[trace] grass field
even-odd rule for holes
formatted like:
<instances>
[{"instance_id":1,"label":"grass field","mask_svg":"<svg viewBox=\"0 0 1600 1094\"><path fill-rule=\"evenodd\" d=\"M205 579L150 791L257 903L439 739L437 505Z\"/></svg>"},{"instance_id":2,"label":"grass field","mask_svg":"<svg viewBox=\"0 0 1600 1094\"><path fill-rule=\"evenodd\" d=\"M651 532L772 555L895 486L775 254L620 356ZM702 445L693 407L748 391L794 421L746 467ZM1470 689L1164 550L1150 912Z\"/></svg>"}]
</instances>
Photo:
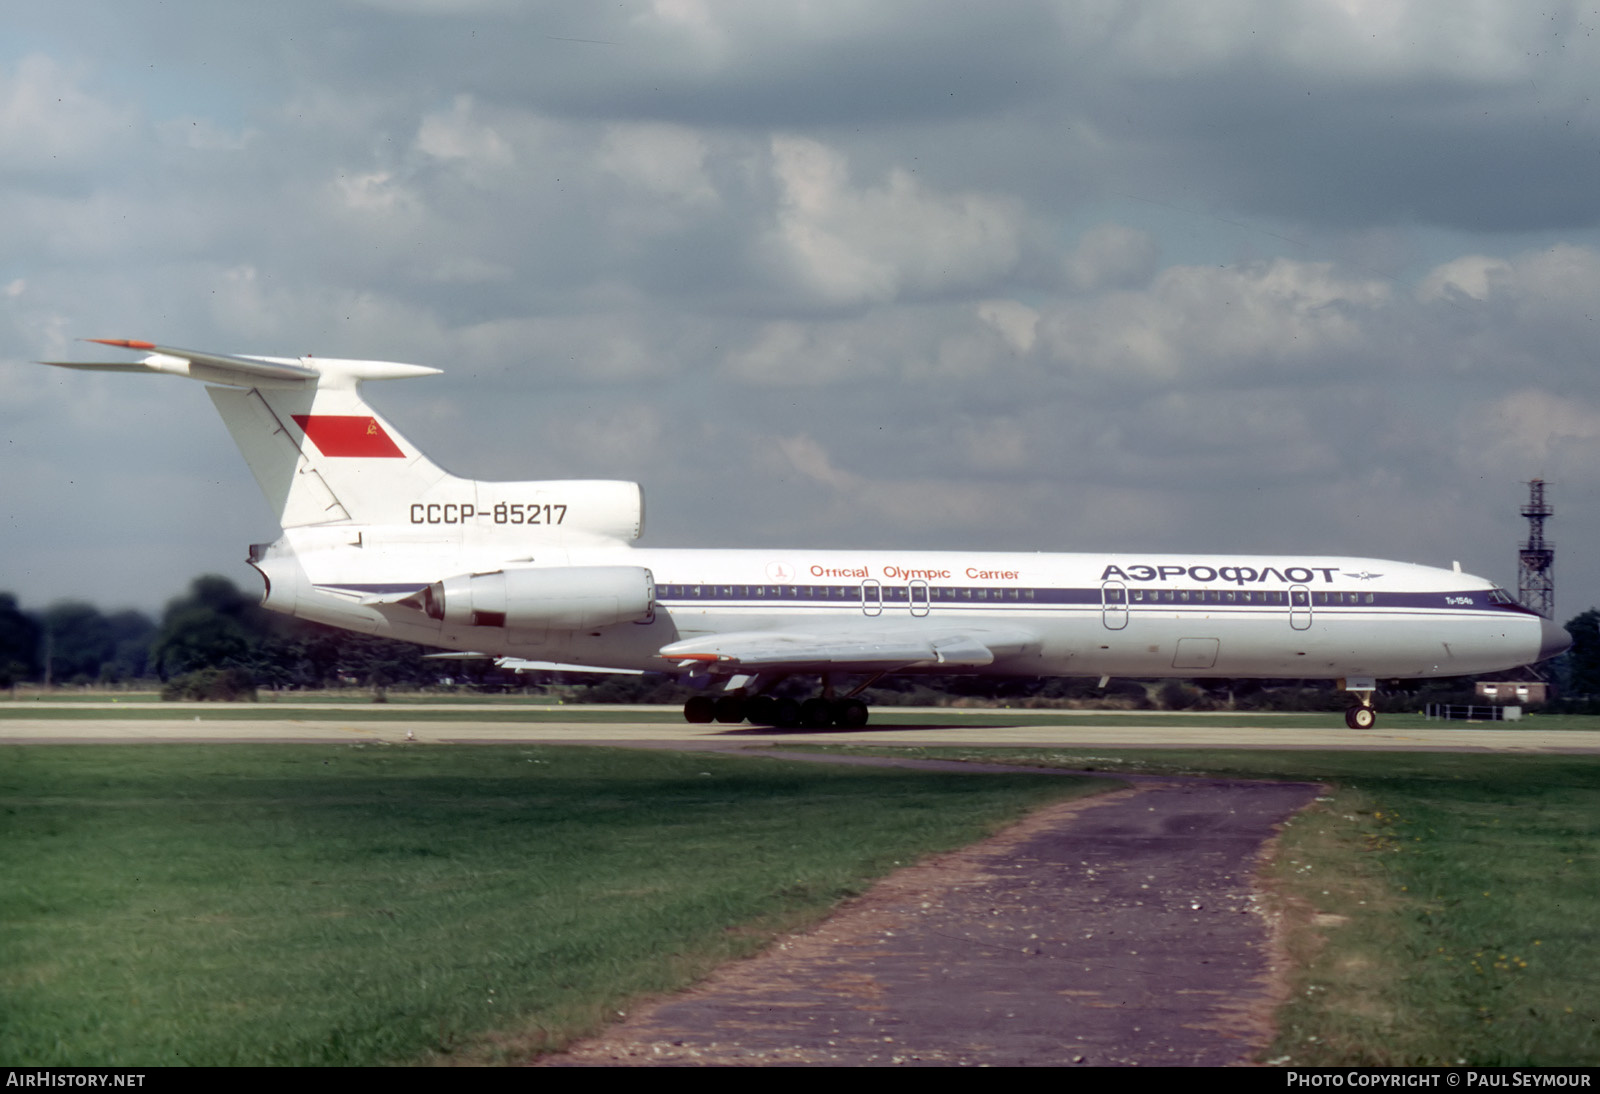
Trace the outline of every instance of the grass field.
<instances>
[{"instance_id":1,"label":"grass field","mask_svg":"<svg viewBox=\"0 0 1600 1094\"><path fill-rule=\"evenodd\" d=\"M1295 962L1290 997L1279 1013L1280 1035L1263 1060L1304 1065L1600 1065L1600 756L1139 750L924 749L920 754L1137 773L1213 774L1323 781L1329 793L1288 825L1270 872Z\"/></svg>"},{"instance_id":2,"label":"grass field","mask_svg":"<svg viewBox=\"0 0 1600 1094\"><path fill-rule=\"evenodd\" d=\"M778 932L806 924L900 863L975 840L1042 802L1089 791L1087 781L828 768L755 758L536 747L307 746L285 745L35 746L6 748L0 775L0 1059L9 1065L360 1064L425 1060L523 1058L596 1028L635 997L678 989L724 960L757 950Z\"/></svg>"},{"instance_id":3,"label":"grass field","mask_svg":"<svg viewBox=\"0 0 1600 1094\"><path fill-rule=\"evenodd\" d=\"M5 749L0 789L0 1058L9 1063L352 1063L525 1056L602 1022L631 997L666 990L819 914L897 863L971 839L1064 789L1057 781L820 769L759 759L518 746L25 746ZM1330 792L1288 826L1268 879L1296 962L1269 1062L1305 1064L1600 1064L1600 784L1600 757L1447 753L877 748L870 751L1135 771L1322 780Z\"/></svg>"}]
</instances>

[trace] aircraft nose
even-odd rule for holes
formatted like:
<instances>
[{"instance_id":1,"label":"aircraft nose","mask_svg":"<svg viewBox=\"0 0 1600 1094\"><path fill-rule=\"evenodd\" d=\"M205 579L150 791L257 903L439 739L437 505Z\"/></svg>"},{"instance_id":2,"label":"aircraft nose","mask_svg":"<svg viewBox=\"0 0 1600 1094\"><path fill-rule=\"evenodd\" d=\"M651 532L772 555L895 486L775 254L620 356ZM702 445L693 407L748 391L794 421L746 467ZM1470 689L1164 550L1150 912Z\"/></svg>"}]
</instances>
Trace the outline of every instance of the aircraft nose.
<instances>
[{"instance_id":1,"label":"aircraft nose","mask_svg":"<svg viewBox=\"0 0 1600 1094\"><path fill-rule=\"evenodd\" d=\"M1567 630L1550 620L1541 620L1541 642L1538 660L1543 661L1559 655L1571 647L1572 639Z\"/></svg>"}]
</instances>

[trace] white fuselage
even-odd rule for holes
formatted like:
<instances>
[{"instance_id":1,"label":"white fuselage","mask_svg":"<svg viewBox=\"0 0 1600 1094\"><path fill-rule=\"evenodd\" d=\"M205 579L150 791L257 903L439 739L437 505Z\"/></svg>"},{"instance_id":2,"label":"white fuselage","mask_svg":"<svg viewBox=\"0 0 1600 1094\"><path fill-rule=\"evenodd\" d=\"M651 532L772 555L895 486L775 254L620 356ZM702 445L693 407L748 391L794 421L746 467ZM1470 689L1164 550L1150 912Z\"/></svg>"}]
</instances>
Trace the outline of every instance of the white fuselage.
<instances>
[{"instance_id":1,"label":"white fuselage","mask_svg":"<svg viewBox=\"0 0 1600 1094\"><path fill-rule=\"evenodd\" d=\"M1540 618L1515 604L1485 580L1454 571L1374 558L786 550L641 549L618 544L547 546L530 553L532 566L644 566L655 578L654 618L579 632L439 623L410 608L363 603L357 598L411 591L451 574L495 569L509 561L445 555L416 542L383 548L382 528L369 530L360 549L347 546L357 537L346 527L336 544L291 533L257 565L269 579L268 606L332 624L448 648L587 665L672 672L685 669L658 652L678 641L765 632L888 640L951 632L984 636L995 657L987 664L908 663L895 671L960 671L996 674L1302 678L1455 676L1501 669L1537 660L1546 634ZM294 555L282 549L299 539Z\"/></svg>"}]
</instances>

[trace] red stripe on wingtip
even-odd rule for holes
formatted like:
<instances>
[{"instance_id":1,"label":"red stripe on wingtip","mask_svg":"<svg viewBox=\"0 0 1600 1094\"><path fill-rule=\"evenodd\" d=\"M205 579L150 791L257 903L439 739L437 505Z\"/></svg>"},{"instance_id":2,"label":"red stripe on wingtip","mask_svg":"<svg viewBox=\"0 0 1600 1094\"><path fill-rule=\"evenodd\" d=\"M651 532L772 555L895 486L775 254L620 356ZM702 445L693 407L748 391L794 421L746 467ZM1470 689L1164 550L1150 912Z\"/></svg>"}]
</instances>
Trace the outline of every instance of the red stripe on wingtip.
<instances>
[{"instance_id":1,"label":"red stripe on wingtip","mask_svg":"<svg viewBox=\"0 0 1600 1094\"><path fill-rule=\"evenodd\" d=\"M87 341L113 346L142 350L152 350L156 348L154 343L143 341L120 339L87 339Z\"/></svg>"},{"instance_id":2,"label":"red stripe on wingtip","mask_svg":"<svg viewBox=\"0 0 1600 1094\"><path fill-rule=\"evenodd\" d=\"M354 415L292 415L293 419L325 457L404 458L404 453L396 444L374 417Z\"/></svg>"}]
</instances>

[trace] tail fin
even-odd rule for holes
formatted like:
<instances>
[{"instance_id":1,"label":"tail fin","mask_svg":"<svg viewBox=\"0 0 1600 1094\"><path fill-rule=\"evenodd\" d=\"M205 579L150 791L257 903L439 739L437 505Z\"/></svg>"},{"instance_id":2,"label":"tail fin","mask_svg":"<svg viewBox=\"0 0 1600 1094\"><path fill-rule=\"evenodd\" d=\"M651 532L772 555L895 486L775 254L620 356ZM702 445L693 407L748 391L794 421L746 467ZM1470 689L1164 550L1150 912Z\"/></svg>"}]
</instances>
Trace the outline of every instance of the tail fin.
<instances>
[{"instance_id":1,"label":"tail fin","mask_svg":"<svg viewBox=\"0 0 1600 1094\"><path fill-rule=\"evenodd\" d=\"M405 501L428 496L444 484L461 482L432 463L362 399L355 384L341 368L350 361L312 361L320 376L299 389L210 387L208 392L284 528L343 522L367 525L404 523Z\"/></svg>"},{"instance_id":2,"label":"tail fin","mask_svg":"<svg viewBox=\"0 0 1600 1094\"><path fill-rule=\"evenodd\" d=\"M217 355L134 341L94 339L102 344L150 352L136 363L43 362L68 368L181 375L213 384L207 390L284 529L329 524L408 526L453 525L482 539L561 533L633 540L642 532L642 499L637 484L599 481L481 483L452 476L435 465L362 399L358 387L365 380L406 378L438 374L439 369L393 362L304 357L297 359Z\"/></svg>"}]
</instances>

